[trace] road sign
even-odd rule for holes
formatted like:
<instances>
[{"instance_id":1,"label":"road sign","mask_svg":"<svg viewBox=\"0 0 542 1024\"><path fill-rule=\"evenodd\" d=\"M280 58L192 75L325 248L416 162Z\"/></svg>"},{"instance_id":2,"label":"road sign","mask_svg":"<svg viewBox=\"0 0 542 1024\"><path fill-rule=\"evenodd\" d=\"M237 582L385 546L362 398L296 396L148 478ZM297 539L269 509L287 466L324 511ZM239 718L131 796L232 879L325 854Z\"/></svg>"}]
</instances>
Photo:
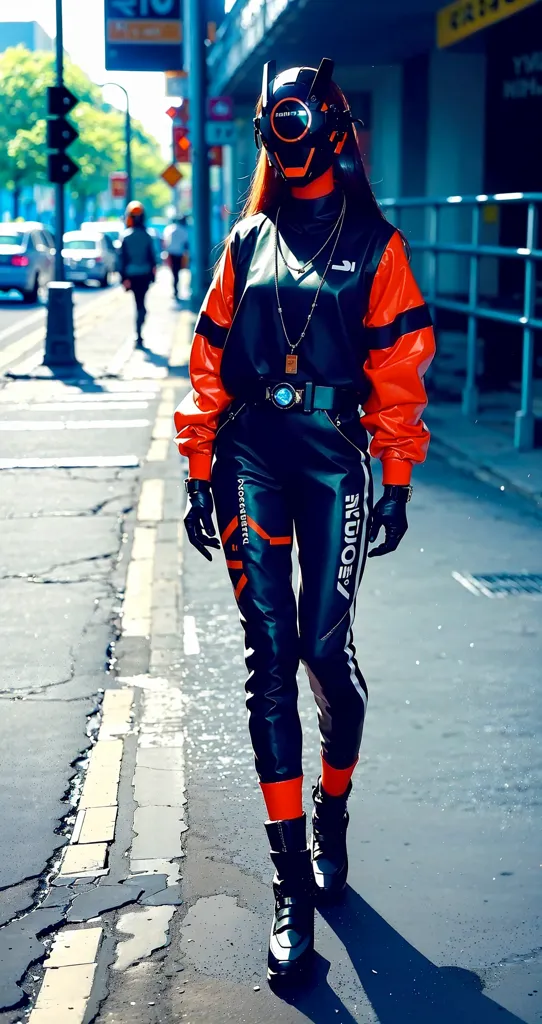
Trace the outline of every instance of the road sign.
<instances>
[{"instance_id":1,"label":"road sign","mask_svg":"<svg viewBox=\"0 0 542 1024\"><path fill-rule=\"evenodd\" d=\"M182 70L182 47L181 0L105 0L105 65L108 70L161 71Z\"/></svg>"},{"instance_id":2,"label":"road sign","mask_svg":"<svg viewBox=\"0 0 542 1024\"><path fill-rule=\"evenodd\" d=\"M492 0L485 2L474 3L470 0L456 0L437 12L437 47L442 48L452 45L473 34L512 15L538 1L536 0Z\"/></svg>"},{"instance_id":3,"label":"road sign","mask_svg":"<svg viewBox=\"0 0 542 1024\"><path fill-rule=\"evenodd\" d=\"M161 174L162 179L173 188L175 187L182 177L182 175L174 164L170 164Z\"/></svg>"},{"instance_id":4,"label":"road sign","mask_svg":"<svg viewBox=\"0 0 542 1024\"><path fill-rule=\"evenodd\" d=\"M214 121L231 121L233 118L233 99L229 96L220 96L216 97L209 97L207 101L207 115L209 120Z\"/></svg>"},{"instance_id":5,"label":"road sign","mask_svg":"<svg viewBox=\"0 0 542 1024\"><path fill-rule=\"evenodd\" d=\"M127 173L123 171L115 172L110 173L109 178L111 196L114 198L126 198L127 194Z\"/></svg>"},{"instance_id":6,"label":"road sign","mask_svg":"<svg viewBox=\"0 0 542 1024\"><path fill-rule=\"evenodd\" d=\"M166 110L166 114L170 117L175 124L186 125L189 119L189 104L188 100L184 100L182 104L176 107L173 105Z\"/></svg>"},{"instance_id":7,"label":"road sign","mask_svg":"<svg viewBox=\"0 0 542 1024\"><path fill-rule=\"evenodd\" d=\"M78 100L70 91L63 86L48 87L47 94L47 125L46 134L48 179L51 183L60 184L66 184L78 172L79 167L66 152L67 148L78 138L78 133L74 126L64 116L77 104Z\"/></svg>"},{"instance_id":8,"label":"road sign","mask_svg":"<svg viewBox=\"0 0 542 1024\"><path fill-rule=\"evenodd\" d=\"M234 121L207 121L205 127L205 137L207 144L211 146L219 145L229 145L233 144L236 138L236 126Z\"/></svg>"},{"instance_id":9,"label":"road sign","mask_svg":"<svg viewBox=\"0 0 542 1024\"><path fill-rule=\"evenodd\" d=\"M181 162L189 162L190 142L188 135L188 129L184 126L173 125L173 141L175 160Z\"/></svg>"},{"instance_id":10,"label":"road sign","mask_svg":"<svg viewBox=\"0 0 542 1024\"><path fill-rule=\"evenodd\" d=\"M188 76L186 71L169 71L165 73L165 87L166 96L186 98L188 92Z\"/></svg>"}]
</instances>

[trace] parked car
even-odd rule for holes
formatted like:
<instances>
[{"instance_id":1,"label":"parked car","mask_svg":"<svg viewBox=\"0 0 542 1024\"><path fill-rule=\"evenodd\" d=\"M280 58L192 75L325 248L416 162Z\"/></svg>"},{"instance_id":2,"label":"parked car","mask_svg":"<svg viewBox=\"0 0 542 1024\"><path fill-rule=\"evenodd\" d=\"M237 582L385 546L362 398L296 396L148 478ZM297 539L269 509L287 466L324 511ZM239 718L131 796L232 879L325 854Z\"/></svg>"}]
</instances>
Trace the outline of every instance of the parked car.
<instances>
[{"instance_id":1,"label":"parked car","mask_svg":"<svg viewBox=\"0 0 542 1024\"><path fill-rule=\"evenodd\" d=\"M0 291L7 292L15 288L21 293L25 302L32 303L37 301L40 287L46 285L52 278L54 271L54 241L50 233L41 223L35 222L0 223Z\"/></svg>"},{"instance_id":2,"label":"parked car","mask_svg":"<svg viewBox=\"0 0 542 1024\"><path fill-rule=\"evenodd\" d=\"M85 284L91 281L97 281L103 289L109 286L111 276L117 269L117 259L115 250L110 239L102 233L92 233L87 230L67 232L64 236L64 241L62 253L64 261L66 281Z\"/></svg>"},{"instance_id":3,"label":"parked car","mask_svg":"<svg viewBox=\"0 0 542 1024\"><path fill-rule=\"evenodd\" d=\"M94 222L86 222L81 225L81 232L89 231L93 234L101 234L110 239L116 252L116 258L117 262L116 269L120 273L121 263L121 258L120 253L125 226L123 221L98 221Z\"/></svg>"}]
</instances>

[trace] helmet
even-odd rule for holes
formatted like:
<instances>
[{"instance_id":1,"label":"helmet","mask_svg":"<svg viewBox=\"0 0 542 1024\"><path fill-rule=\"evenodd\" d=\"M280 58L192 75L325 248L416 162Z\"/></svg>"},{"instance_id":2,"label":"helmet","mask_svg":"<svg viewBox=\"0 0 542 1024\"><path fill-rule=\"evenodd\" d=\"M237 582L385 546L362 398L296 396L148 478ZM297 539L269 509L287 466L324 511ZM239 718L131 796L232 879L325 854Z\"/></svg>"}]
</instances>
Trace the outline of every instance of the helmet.
<instances>
[{"instance_id":1,"label":"helmet","mask_svg":"<svg viewBox=\"0 0 542 1024\"><path fill-rule=\"evenodd\" d=\"M145 212L143 204L140 201L134 200L127 205L125 213L125 218L127 227L132 227L137 223L144 223Z\"/></svg>"},{"instance_id":2,"label":"helmet","mask_svg":"<svg viewBox=\"0 0 542 1024\"><path fill-rule=\"evenodd\" d=\"M276 75L276 61L270 61L265 65L263 73L261 110L254 120L256 146L263 144L270 162L289 183L304 186L322 175L332 166L334 156L341 151L352 123L352 116L346 102L328 102L334 64L332 60L324 57L318 69L303 67L291 68ZM337 98L343 95L337 90Z\"/></svg>"}]
</instances>

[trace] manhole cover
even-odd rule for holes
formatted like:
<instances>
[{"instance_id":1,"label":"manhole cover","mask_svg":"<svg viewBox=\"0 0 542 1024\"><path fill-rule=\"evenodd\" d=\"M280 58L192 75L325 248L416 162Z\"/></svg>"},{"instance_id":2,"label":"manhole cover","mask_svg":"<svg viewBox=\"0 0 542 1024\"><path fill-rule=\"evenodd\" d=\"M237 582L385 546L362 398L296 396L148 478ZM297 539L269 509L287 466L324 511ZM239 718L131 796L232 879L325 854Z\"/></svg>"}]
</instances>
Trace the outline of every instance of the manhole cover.
<instances>
[{"instance_id":1,"label":"manhole cover","mask_svg":"<svg viewBox=\"0 0 542 1024\"><path fill-rule=\"evenodd\" d=\"M481 595L492 598L520 595L542 595L542 573L504 573L481 575L473 575L466 573L453 572L452 576L463 586L477 596Z\"/></svg>"}]
</instances>

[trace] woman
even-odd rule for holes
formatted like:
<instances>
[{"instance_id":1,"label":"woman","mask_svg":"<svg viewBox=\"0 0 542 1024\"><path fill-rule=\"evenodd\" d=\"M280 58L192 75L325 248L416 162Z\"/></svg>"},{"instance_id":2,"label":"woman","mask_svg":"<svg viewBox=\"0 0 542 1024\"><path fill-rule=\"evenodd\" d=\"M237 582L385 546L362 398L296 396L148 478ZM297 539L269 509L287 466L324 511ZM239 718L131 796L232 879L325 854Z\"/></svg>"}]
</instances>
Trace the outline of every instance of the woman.
<instances>
[{"instance_id":1,"label":"woman","mask_svg":"<svg viewBox=\"0 0 542 1024\"><path fill-rule=\"evenodd\" d=\"M294 977L309 965L313 949L314 897L335 898L347 883L347 800L359 751L368 691L355 657L352 635L355 600L370 541L384 528L385 540L370 555L393 552L406 532L412 465L424 461L430 435L420 418L427 401L422 378L435 350L430 315L411 273L401 235L381 216L365 174L346 97L332 81L333 63L325 58L318 69L295 68L276 75L274 62L266 65L255 127L256 142L264 143L243 217L234 228L197 322L190 367L193 389L175 413L178 448L189 460L187 528L189 540L206 557L219 545L212 522L213 494L222 541L246 636L247 704L255 760L269 819L266 824L274 867L275 908L268 961L269 981ZM297 708L296 674L300 660L306 668L317 705L322 745L322 774L315 788L311 850L307 846L302 799L301 729ZM382 459L384 492L372 512L372 488L366 430L373 435L371 454ZM295 528L301 581L298 603L292 590L291 546Z\"/></svg>"},{"instance_id":2,"label":"woman","mask_svg":"<svg viewBox=\"0 0 542 1024\"><path fill-rule=\"evenodd\" d=\"M136 348L143 348L142 327L146 317L145 299L149 287L155 276L156 270L156 259L152 239L145 227L145 213L143 205L138 201L133 201L128 204L125 215L127 230L122 240L121 251L121 277L125 291L133 291L136 307Z\"/></svg>"}]
</instances>

